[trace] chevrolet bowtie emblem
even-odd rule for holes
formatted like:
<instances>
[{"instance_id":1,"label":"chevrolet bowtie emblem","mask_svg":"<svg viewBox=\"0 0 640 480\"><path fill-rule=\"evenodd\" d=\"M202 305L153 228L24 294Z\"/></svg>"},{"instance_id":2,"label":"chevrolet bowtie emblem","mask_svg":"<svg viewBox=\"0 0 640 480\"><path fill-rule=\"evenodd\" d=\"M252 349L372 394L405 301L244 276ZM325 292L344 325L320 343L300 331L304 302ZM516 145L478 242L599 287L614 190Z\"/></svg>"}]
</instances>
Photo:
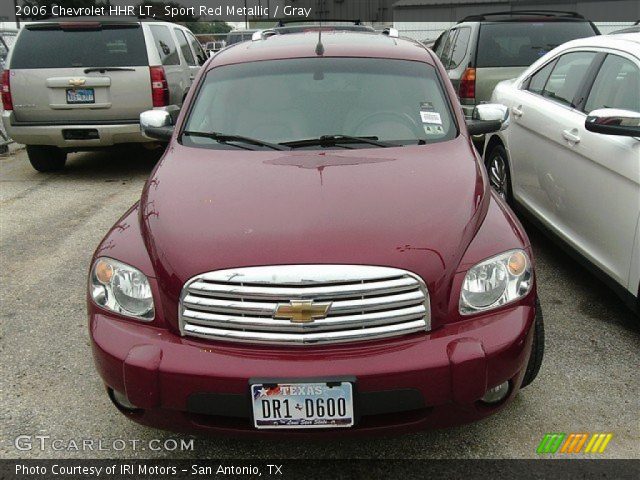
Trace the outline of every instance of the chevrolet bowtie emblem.
<instances>
[{"instance_id":1,"label":"chevrolet bowtie emblem","mask_svg":"<svg viewBox=\"0 0 640 480\"><path fill-rule=\"evenodd\" d=\"M82 78L71 78L73 79L69 79L68 83L73 86L80 86L85 84L86 80Z\"/></svg>"},{"instance_id":2,"label":"chevrolet bowtie emblem","mask_svg":"<svg viewBox=\"0 0 640 480\"><path fill-rule=\"evenodd\" d=\"M274 316L277 319L287 319L294 323L309 323L317 319L325 318L331 306L331 302L325 303L315 303L311 300L293 300L286 304L278 304Z\"/></svg>"}]
</instances>

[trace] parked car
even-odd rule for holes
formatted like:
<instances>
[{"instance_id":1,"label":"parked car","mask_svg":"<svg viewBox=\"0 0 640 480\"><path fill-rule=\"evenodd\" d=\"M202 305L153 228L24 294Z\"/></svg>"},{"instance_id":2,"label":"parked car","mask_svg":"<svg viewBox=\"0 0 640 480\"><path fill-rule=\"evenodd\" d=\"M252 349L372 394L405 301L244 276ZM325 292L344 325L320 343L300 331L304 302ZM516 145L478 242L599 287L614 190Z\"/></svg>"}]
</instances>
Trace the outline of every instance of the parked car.
<instances>
[{"instance_id":1,"label":"parked car","mask_svg":"<svg viewBox=\"0 0 640 480\"><path fill-rule=\"evenodd\" d=\"M498 411L537 376L543 353L543 318L537 300L532 254L528 238L512 212L491 190L470 136L504 127L506 107L481 104L467 127L454 91L440 62L430 50L389 30L386 34L325 31L319 48L317 32L256 36L251 47L233 45L211 59L199 74L175 126L167 112L153 110L140 115L145 134L170 143L137 203L121 218L97 248L90 269L88 297L89 330L96 366L116 407L137 422L161 428L242 434L295 433L319 435L341 429L347 434L413 430L471 422Z\"/></svg>"},{"instance_id":2,"label":"parked car","mask_svg":"<svg viewBox=\"0 0 640 480\"><path fill-rule=\"evenodd\" d=\"M589 37L599 33L595 25L577 13L540 10L528 11L500 12L467 17L441 35L436 42L434 49L446 68L449 76L458 93L466 116L470 116L475 105L489 101L494 88L498 82L516 77L535 61L558 45L577 38Z\"/></svg>"},{"instance_id":3,"label":"parked car","mask_svg":"<svg viewBox=\"0 0 640 480\"><path fill-rule=\"evenodd\" d=\"M15 141L26 145L30 162L37 171L48 172L63 169L68 151L109 146L114 144L149 141L140 134L139 113L153 107L162 108L180 107L196 73L207 58L199 43L187 28L171 23L119 18L98 17L91 19L61 19L40 21L28 24L21 29L2 76L3 120L7 132Z\"/></svg>"},{"instance_id":4,"label":"parked car","mask_svg":"<svg viewBox=\"0 0 640 480\"><path fill-rule=\"evenodd\" d=\"M233 30L227 34L226 45L228 46L237 43L249 40L251 39L253 34L259 30L255 29L247 29L245 30Z\"/></svg>"},{"instance_id":5,"label":"parked car","mask_svg":"<svg viewBox=\"0 0 640 480\"><path fill-rule=\"evenodd\" d=\"M618 30L611 32L610 34L614 34L635 33L640 33L640 21L636 21L633 26L628 27Z\"/></svg>"},{"instance_id":6,"label":"parked car","mask_svg":"<svg viewBox=\"0 0 640 480\"><path fill-rule=\"evenodd\" d=\"M226 43L222 40L217 40L219 41L211 41L206 43L205 48L206 51L209 56L225 47Z\"/></svg>"},{"instance_id":7,"label":"parked car","mask_svg":"<svg viewBox=\"0 0 640 480\"><path fill-rule=\"evenodd\" d=\"M507 129L491 136L486 145L485 156L491 183L501 196L531 217L581 261L604 279L632 308L639 309L640 267L640 33L595 37L569 42L546 55L515 80L499 83L491 100L508 106L511 111L511 124Z\"/></svg>"}]
</instances>

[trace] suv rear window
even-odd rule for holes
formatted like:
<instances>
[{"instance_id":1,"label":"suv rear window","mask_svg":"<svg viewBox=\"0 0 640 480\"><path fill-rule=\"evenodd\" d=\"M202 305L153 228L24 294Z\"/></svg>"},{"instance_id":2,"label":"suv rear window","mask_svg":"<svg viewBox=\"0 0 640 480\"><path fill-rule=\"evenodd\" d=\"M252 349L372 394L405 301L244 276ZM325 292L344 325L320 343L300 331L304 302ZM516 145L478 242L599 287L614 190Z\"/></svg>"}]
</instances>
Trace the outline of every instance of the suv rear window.
<instances>
[{"instance_id":1,"label":"suv rear window","mask_svg":"<svg viewBox=\"0 0 640 480\"><path fill-rule=\"evenodd\" d=\"M62 29L56 24L51 24L49 28L41 26L32 29L24 28L15 45L10 68L15 69L94 67L122 67L147 65L148 61L143 33L139 24L114 27L103 26L98 28Z\"/></svg>"},{"instance_id":2,"label":"suv rear window","mask_svg":"<svg viewBox=\"0 0 640 480\"><path fill-rule=\"evenodd\" d=\"M570 40L597 35L590 23L586 22L568 22L550 21L533 23L528 22L490 23L481 25L477 54L477 67L520 67L529 66L552 49Z\"/></svg>"}]
</instances>

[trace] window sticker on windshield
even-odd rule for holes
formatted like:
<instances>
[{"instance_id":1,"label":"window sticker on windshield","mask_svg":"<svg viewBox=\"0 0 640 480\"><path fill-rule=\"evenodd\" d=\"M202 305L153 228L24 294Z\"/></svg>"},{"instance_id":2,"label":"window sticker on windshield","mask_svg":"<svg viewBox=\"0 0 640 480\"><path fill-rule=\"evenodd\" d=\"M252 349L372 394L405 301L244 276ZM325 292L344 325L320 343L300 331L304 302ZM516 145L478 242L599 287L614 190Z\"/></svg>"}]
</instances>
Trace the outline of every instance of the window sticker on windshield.
<instances>
[{"instance_id":1,"label":"window sticker on windshield","mask_svg":"<svg viewBox=\"0 0 640 480\"><path fill-rule=\"evenodd\" d=\"M426 134L429 135L439 136L444 135L444 131L442 126L438 125L435 125L423 124L423 128Z\"/></svg>"},{"instance_id":2,"label":"window sticker on windshield","mask_svg":"<svg viewBox=\"0 0 640 480\"><path fill-rule=\"evenodd\" d=\"M436 112L429 112L421 111L420 114L423 123L428 124L442 125L442 122L440 114Z\"/></svg>"},{"instance_id":3,"label":"window sticker on windshield","mask_svg":"<svg viewBox=\"0 0 640 480\"><path fill-rule=\"evenodd\" d=\"M429 102L422 102L420 105L420 116L423 124L438 125L442 125L441 117L439 113L434 111L433 103Z\"/></svg>"}]
</instances>

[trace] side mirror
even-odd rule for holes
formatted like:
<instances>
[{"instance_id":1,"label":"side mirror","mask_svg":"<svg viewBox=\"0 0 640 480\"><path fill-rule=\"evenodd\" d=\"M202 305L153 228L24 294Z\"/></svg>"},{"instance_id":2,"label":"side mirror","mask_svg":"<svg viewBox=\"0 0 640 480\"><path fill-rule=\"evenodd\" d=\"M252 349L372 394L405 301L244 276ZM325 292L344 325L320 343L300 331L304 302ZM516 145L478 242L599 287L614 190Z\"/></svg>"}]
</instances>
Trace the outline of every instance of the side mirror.
<instances>
[{"instance_id":1,"label":"side mirror","mask_svg":"<svg viewBox=\"0 0 640 480\"><path fill-rule=\"evenodd\" d=\"M148 110L140 113L140 129L144 136L163 142L168 142L173 134L173 120L170 112L166 110Z\"/></svg>"},{"instance_id":2,"label":"side mirror","mask_svg":"<svg viewBox=\"0 0 640 480\"><path fill-rule=\"evenodd\" d=\"M613 135L635 137L640 137L640 113L626 110L606 108L592 111L587 117L585 121L585 128L589 131L609 135Z\"/></svg>"},{"instance_id":3,"label":"side mirror","mask_svg":"<svg viewBox=\"0 0 640 480\"><path fill-rule=\"evenodd\" d=\"M509 110L506 106L499 104L479 104L474 108L471 119L466 121L468 130L471 135L481 135L495 132L503 130L507 128L509 124Z\"/></svg>"}]
</instances>

